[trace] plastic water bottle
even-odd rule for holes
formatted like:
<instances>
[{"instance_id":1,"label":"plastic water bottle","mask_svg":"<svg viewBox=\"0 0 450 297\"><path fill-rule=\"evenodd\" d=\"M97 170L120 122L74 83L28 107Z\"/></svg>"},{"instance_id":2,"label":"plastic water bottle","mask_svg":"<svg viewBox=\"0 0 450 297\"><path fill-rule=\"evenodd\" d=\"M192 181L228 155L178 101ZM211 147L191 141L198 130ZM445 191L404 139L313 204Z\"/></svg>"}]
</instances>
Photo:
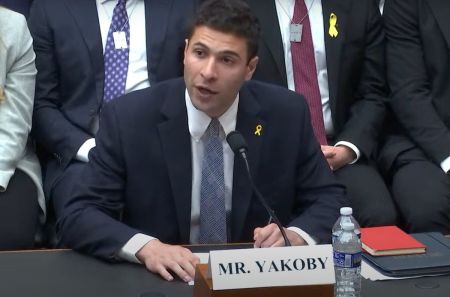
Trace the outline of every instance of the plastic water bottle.
<instances>
[{"instance_id":1,"label":"plastic water bottle","mask_svg":"<svg viewBox=\"0 0 450 297\"><path fill-rule=\"evenodd\" d=\"M361 237L360 232L360 227L358 223L352 215L353 212L351 207L342 207L341 209L340 207L340 212L341 216L338 219L334 225L332 229L332 242L334 242L339 235L343 230L342 226L344 222L350 222L354 224L355 228L355 233L358 237L359 238Z\"/></svg>"},{"instance_id":2,"label":"plastic water bottle","mask_svg":"<svg viewBox=\"0 0 450 297\"><path fill-rule=\"evenodd\" d=\"M333 244L333 255L336 281L335 290L335 297L360 297L361 289L361 241L355 233L354 230L354 224L350 222L345 222L342 224L343 230Z\"/></svg>"}]
</instances>

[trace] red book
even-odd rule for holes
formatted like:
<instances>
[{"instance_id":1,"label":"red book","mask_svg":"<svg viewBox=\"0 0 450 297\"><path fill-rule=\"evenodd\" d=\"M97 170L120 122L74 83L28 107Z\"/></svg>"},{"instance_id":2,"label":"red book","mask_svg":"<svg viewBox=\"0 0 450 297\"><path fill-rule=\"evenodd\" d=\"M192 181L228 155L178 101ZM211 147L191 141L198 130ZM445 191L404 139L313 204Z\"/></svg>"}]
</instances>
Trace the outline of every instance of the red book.
<instances>
[{"instance_id":1,"label":"red book","mask_svg":"<svg viewBox=\"0 0 450 297\"><path fill-rule=\"evenodd\" d=\"M426 251L426 246L396 226L383 226L379 227L373 227L361 228L361 236L362 246L365 251L374 256L399 255L425 253Z\"/></svg>"}]
</instances>

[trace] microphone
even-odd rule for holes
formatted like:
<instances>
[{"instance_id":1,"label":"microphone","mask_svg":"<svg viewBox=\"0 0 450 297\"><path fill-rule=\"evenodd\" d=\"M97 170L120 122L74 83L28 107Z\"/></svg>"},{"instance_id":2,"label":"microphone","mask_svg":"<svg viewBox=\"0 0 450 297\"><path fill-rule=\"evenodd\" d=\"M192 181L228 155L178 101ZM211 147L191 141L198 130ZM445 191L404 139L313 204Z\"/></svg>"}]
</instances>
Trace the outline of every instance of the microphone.
<instances>
[{"instance_id":1,"label":"microphone","mask_svg":"<svg viewBox=\"0 0 450 297\"><path fill-rule=\"evenodd\" d=\"M243 136L237 131L231 131L226 137L227 142L234 153L240 155L245 163L246 169L251 186L253 191L256 195L259 201L273 220L280 230L282 235L285 242L285 246L291 246L291 244L280 221L279 220L274 211L269 205L257 188L254 183L250 171L249 162L248 164L247 153L246 155L248 149L247 144Z\"/></svg>"}]
</instances>

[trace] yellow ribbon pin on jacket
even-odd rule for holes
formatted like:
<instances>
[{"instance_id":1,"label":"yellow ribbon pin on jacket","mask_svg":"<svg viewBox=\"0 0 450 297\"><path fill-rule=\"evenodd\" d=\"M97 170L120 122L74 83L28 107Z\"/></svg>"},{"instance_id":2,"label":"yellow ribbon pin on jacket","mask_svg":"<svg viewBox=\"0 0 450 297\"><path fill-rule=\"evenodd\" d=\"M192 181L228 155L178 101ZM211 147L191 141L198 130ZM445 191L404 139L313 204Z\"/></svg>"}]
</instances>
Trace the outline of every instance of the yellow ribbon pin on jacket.
<instances>
[{"instance_id":1,"label":"yellow ribbon pin on jacket","mask_svg":"<svg viewBox=\"0 0 450 297\"><path fill-rule=\"evenodd\" d=\"M330 27L329 28L329 35L334 38L336 38L337 37L339 33L336 26L337 26L337 16L333 13L330 14L329 23Z\"/></svg>"},{"instance_id":2,"label":"yellow ribbon pin on jacket","mask_svg":"<svg viewBox=\"0 0 450 297\"><path fill-rule=\"evenodd\" d=\"M255 132L254 134L258 136L261 136L262 130L262 124L261 126L260 124L256 126Z\"/></svg>"}]
</instances>

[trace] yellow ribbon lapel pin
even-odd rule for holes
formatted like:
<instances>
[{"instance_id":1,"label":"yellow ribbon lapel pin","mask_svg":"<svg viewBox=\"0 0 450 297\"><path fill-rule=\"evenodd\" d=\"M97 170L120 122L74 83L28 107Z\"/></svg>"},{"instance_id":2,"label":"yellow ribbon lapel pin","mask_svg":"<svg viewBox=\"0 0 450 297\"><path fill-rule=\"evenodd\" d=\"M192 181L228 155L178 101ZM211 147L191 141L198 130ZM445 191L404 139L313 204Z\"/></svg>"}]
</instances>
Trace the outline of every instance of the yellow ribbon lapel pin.
<instances>
[{"instance_id":1,"label":"yellow ribbon lapel pin","mask_svg":"<svg viewBox=\"0 0 450 297\"><path fill-rule=\"evenodd\" d=\"M337 29L337 23L338 19L336 15L337 14L332 13L330 14L329 23L329 32L328 32L331 37L335 38L337 37L339 33Z\"/></svg>"},{"instance_id":2,"label":"yellow ribbon lapel pin","mask_svg":"<svg viewBox=\"0 0 450 297\"><path fill-rule=\"evenodd\" d=\"M262 130L263 128L261 124L258 124L255 129L255 130L254 134L258 136L261 136Z\"/></svg>"}]
</instances>

